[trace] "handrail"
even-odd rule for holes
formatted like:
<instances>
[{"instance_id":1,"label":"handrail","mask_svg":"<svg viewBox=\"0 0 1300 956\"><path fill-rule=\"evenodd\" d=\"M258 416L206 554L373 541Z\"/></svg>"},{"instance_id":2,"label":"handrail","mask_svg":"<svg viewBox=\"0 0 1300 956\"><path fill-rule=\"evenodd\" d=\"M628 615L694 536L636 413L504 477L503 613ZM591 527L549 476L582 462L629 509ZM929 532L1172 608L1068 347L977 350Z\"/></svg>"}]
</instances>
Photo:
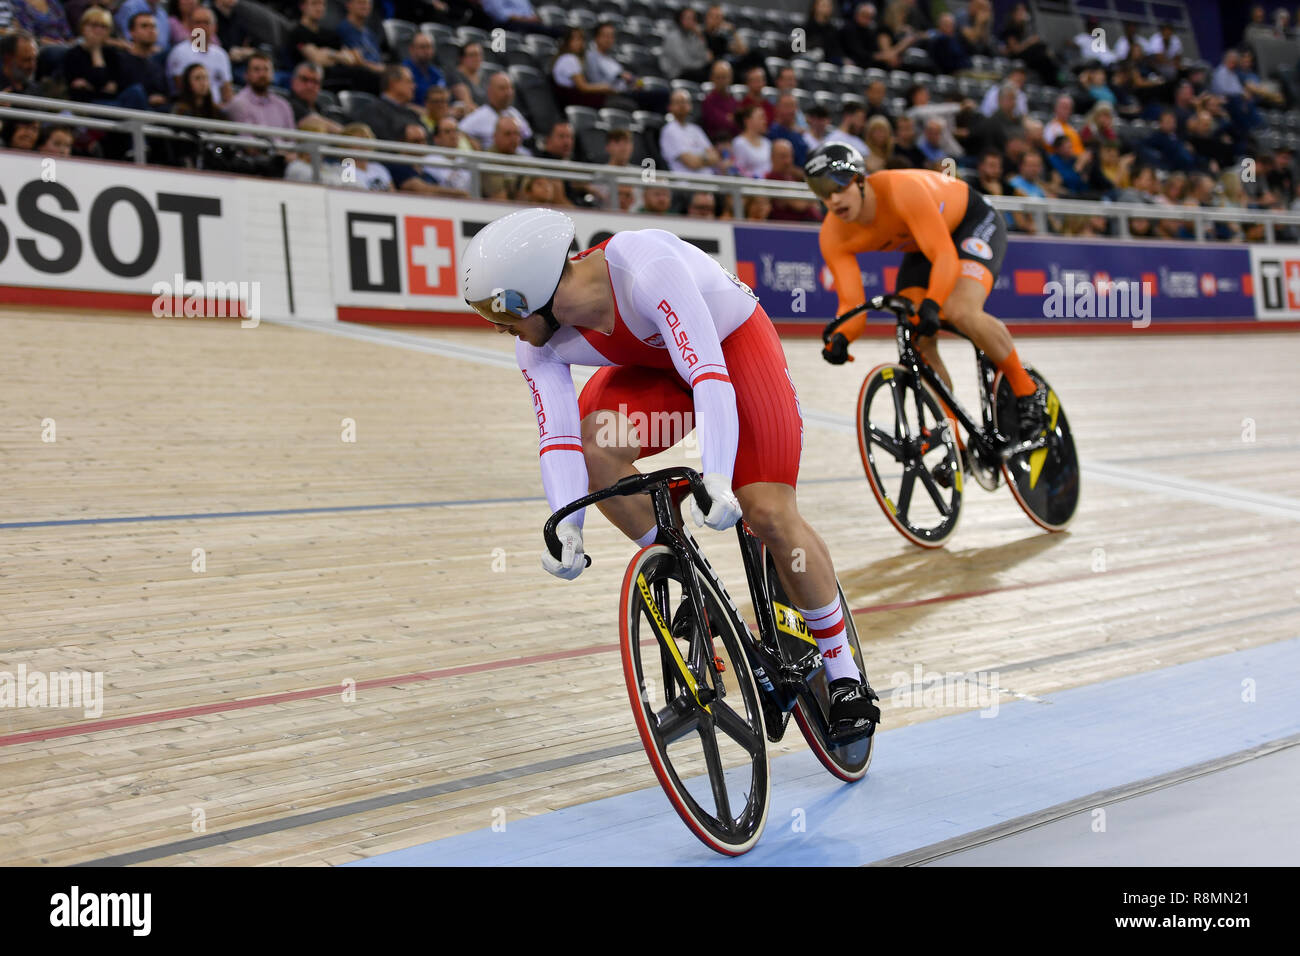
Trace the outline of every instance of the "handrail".
<instances>
[{"instance_id":1,"label":"handrail","mask_svg":"<svg viewBox=\"0 0 1300 956\"><path fill-rule=\"evenodd\" d=\"M608 187L607 208L618 209L618 185L664 186L672 190L729 194L737 221L743 218L745 197L763 195L770 199L811 200L811 195L802 183L675 171L666 172L644 166L616 166L453 149L421 144L376 140L131 109L11 93L0 93L0 117L86 126L98 129L123 129L133 135L135 163L143 165L146 159L145 137L184 138L197 133L202 140L306 153L311 160L314 182L321 183L321 164L325 157L351 157L408 164L431 157L445 157L447 168L469 170L473 194L478 195L482 173L543 175L604 183ZM1069 199L986 196L995 210L1032 214L1040 235L1048 235L1046 217L1055 215L1103 217L1116 220L1120 238L1130 238L1130 219L1167 219L1195 222L1196 242L1206 242L1204 225L1219 222L1263 224L1267 243L1276 241L1275 227L1300 225L1300 213L1221 207L1182 206Z\"/></svg>"}]
</instances>

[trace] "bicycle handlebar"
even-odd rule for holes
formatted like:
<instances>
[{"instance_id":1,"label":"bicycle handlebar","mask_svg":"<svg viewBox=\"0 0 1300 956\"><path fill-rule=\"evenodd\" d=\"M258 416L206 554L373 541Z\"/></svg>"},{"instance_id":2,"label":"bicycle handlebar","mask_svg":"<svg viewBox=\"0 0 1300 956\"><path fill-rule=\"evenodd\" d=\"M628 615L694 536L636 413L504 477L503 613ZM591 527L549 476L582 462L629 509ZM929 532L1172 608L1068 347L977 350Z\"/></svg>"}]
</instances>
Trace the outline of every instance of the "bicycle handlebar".
<instances>
[{"instance_id":1,"label":"bicycle handlebar","mask_svg":"<svg viewBox=\"0 0 1300 956\"><path fill-rule=\"evenodd\" d=\"M644 493L650 486L674 480L688 480L696 501L704 514L708 514L711 509L712 501L703 484L702 478L698 472L684 466L677 466L650 473L626 476L609 487L575 500L552 514L545 524L543 531L544 539L549 553L557 560L561 557L562 547L555 529L562 520L577 511L611 497ZM591 565L590 555L585 555L587 567Z\"/></svg>"},{"instance_id":2,"label":"bicycle handlebar","mask_svg":"<svg viewBox=\"0 0 1300 956\"><path fill-rule=\"evenodd\" d=\"M893 312L900 322L915 313L915 306L910 300L902 296L892 295L877 296L837 317L833 318L823 329L822 337L824 344L828 344L838 328L846 321L868 310Z\"/></svg>"}]
</instances>

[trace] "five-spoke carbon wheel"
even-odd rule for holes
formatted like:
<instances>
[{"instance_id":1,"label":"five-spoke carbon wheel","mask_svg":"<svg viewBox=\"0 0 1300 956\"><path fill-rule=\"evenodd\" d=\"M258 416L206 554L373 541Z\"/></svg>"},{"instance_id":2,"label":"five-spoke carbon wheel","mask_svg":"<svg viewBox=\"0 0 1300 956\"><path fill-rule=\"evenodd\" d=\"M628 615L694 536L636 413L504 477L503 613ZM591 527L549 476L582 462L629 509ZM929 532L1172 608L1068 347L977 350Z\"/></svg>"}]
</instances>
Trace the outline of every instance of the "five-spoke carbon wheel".
<instances>
[{"instance_id":1,"label":"five-spoke carbon wheel","mask_svg":"<svg viewBox=\"0 0 1300 956\"><path fill-rule=\"evenodd\" d=\"M700 580L707 622L699 621L684 583L684 572L676 556L664 545L654 545L640 551L632 560L625 575L620 608L620 644L625 677L637 729L658 780L674 809L694 834L709 847L723 854L740 855L754 846L765 827L769 803L770 781L763 716L751 668L724 602L705 579Z\"/></svg>"}]
</instances>

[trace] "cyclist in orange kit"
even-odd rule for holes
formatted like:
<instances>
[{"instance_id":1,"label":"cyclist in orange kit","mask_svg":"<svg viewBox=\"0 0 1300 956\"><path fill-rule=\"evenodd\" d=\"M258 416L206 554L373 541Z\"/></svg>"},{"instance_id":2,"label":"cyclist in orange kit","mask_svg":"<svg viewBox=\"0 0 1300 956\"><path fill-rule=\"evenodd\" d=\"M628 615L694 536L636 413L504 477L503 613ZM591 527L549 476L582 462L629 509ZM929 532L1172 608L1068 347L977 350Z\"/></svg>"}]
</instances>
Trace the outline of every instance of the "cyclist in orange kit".
<instances>
[{"instance_id":1,"label":"cyclist in orange kit","mask_svg":"<svg viewBox=\"0 0 1300 956\"><path fill-rule=\"evenodd\" d=\"M1022 440L1037 437L1046 421L1046 391L1026 373L1006 325L983 309L1005 257L1006 229L1003 217L963 180L922 169L886 170L867 176L861 154L845 143L829 143L814 151L805 165L805 180L829 210L820 231L820 251L835 280L839 318L827 326L823 357L833 365L852 360L847 346L865 331L866 314L844 315L865 303L858 253L901 250L905 253L897 278L897 292L916 304L917 348L924 359L952 389L952 381L937 351L936 335L941 318L969 337L1002 371L1017 398L1020 434L1006 437ZM949 487L953 479L945 461L933 474L939 483Z\"/></svg>"}]
</instances>

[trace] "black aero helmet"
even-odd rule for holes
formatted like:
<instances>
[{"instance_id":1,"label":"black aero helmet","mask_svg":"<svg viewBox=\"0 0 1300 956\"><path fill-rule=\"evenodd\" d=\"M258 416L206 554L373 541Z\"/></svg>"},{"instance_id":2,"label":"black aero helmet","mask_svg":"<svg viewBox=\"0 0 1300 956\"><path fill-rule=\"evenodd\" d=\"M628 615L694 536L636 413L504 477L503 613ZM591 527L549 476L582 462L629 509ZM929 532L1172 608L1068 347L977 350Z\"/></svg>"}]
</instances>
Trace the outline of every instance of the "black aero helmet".
<instances>
[{"instance_id":1,"label":"black aero helmet","mask_svg":"<svg viewBox=\"0 0 1300 956\"><path fill-rule=\"evenodd\" d=\"M805 163L804 172L807 184L820 199L825 199L849 185L858 177L866 177L866 169L863 157L856 149L845 143L834 142L824 144L812 152Z\"/></svg>"}]
</instances>

